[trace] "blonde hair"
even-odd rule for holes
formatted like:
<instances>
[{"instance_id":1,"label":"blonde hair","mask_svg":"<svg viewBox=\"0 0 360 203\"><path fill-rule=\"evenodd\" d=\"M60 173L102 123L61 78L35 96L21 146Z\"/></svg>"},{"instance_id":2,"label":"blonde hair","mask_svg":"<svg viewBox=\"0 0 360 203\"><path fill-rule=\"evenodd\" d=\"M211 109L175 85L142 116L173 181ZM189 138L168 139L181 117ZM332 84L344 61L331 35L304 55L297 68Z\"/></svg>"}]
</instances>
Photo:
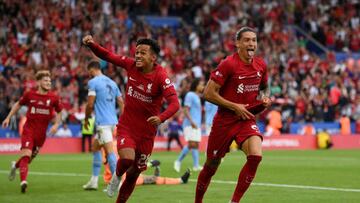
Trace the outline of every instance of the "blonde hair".
<instances>
[{"instance_id":1,"label":"blonde hair","mask_svg":"<svg viewBox=\"0 0 360 203\"><path fill-rule=\"evenodd\" d=\"M38 81L45 77L50 77L51 75L49 70L41 70L37 72L35 76L36 80Z\"/></svg>"}]
</instances>

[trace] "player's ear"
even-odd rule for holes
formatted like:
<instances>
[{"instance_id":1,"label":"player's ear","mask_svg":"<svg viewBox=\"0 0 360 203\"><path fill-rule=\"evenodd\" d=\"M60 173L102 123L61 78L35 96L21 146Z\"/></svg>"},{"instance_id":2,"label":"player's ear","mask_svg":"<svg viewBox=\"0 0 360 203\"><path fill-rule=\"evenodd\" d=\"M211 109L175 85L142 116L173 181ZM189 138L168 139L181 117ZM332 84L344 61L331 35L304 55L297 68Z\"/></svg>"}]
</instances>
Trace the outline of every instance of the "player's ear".
<instances>
[{"instance_id":1,"label":"player's ear","mask_svg":"<svg viewBox=\"0 0 360 203\"><path fill-rule=\"evenodd\" d=\"M235 44L236 48L239 48L240 46L240 40L235 40Z\"/></svg>"}]
</instances>

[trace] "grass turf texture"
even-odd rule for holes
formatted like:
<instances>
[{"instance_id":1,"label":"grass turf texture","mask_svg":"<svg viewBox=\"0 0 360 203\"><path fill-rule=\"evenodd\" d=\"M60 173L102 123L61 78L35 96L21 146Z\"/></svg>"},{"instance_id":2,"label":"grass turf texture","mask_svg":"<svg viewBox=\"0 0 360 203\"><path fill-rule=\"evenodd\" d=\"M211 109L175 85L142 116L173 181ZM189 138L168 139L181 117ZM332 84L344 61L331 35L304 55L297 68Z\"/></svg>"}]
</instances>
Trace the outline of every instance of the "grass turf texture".
<instances>
[{"instance_id":1,"label":"grass turf texture","mask_svg":"<svg viewBox=\"0 0 360 203\"><path fill-rule=\"evenodd\" d=\"M254 182L245 195L242 202L247 203L317 203L321 202L332 203L344 202L345 203L360 202L360 150L321 150L317 151L265 151L261 164ZM99 191L83 191L82 186L90 179L92 160L92 154L74 154L70 155L40 155L30 166L30 173L28 177L29 186L26 194L20 194L19 171L15 180L11 183L7 178L11 160L16 160L19 156L11 155L0 155L0 203L43 203L47 202L56 203L115 202L115 198L108 198L102 191L105 186L100 176ZM192 172L189 183L185 185L156 185L137 186L128 203L194 203L196 180L199 172ZM245 161L245 156L240 152L232 152L226 156L204 197L204 203L228 203L233 193L239 172ZM173 162L177 157L178 153L172 152L162 152L152 154L152 159L157 159L161 161L161 176L178 177L185 171L186 167L192 167L191 153L183 161L181 174L176 173L173 169ZM153 170L149 168L145 174L152 174ZM205 159L204 153L201 155L201 164ZM344 191L340 189L354 189L351 191ZM310 186L321 187L314 188Z\"/></svg>"}]
</instances>

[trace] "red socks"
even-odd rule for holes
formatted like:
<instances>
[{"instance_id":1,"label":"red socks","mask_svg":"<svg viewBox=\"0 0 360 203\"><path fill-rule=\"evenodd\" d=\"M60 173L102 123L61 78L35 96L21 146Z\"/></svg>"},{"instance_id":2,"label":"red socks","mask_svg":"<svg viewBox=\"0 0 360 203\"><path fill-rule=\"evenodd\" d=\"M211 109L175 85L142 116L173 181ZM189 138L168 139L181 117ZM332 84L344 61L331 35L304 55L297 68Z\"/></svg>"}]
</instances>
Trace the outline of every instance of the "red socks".
<instances>
[{"instance_id":1,"label":"red socks","mask_svg":"<svg viewBox=\"0 0 360 203\"><path fill-rule=\"evenodd\" d=\"M26 156L24 156L20 158L16 164L16 167L19 168L20 174L20 180L23 181L27 179L28 171L28 165L30 161L30 157Z\"/></svg>"},{"instance_id":2,"label":"red socks","mask_svg":"<svg viewBox=\"0 0 360 203\"><path fill-rule=\"evenodd\" d=\"M127 172L125 180L122 184L119 192L118 195L116 203L125 203L128 199L132 193L136 185L136 182L138 177L140 173L140 170L139 173L133 174L128 174Z\"/></svg>"},{"instance_id":3,"label":"red socks","mask_svg":"<svg viewBox=\"0 0 360 203\"><path fill-rule=\"evenodd\" d=\"M238 182L232 198L232 202L239 202L241 198L246 191L250 185L255 176L257 169L257 168L259 164L262 159L262 156L253 155L249 155L248 157L247 155L247 161L240 173L238 178Z\"/></svg>"},{"instance_id":4,"label":"red socks","mask_svg":"<svg viewBox=\"0 0 360 203\"><path fill-rule=\"evenodd\" d=\"M135 160L127 159L119 159L117 162L116 170L116 174L117 176L121 176L130 168L134 161Z\"/></svg>"},{"instance_id":5,"label":"red socks","mask_svg":"<svg viewBox=\"0 0 360 203\"><path fill-rule=\"evenodd\" d=\"M212 177L215 173L217 169L217 167L210 167L205 164L204 167L200 173L198 177L198 179L196 189L195 203L202 203L202 200L210 182Z\"/></svg>"}]
</instances>

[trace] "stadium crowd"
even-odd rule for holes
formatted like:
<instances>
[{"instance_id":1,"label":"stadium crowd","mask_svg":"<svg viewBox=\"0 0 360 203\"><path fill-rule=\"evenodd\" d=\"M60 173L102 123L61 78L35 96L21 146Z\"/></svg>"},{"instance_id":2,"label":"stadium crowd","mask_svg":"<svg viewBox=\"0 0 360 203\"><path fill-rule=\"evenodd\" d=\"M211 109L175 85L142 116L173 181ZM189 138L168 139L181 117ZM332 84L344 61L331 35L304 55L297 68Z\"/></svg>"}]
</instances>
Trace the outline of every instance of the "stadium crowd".
<instances>
[{"instance_id":1,"label":"stadium crowd","mask_svg":"<svg viewBox=\"0 0 360 203\"><path fill-rule=\"evenodd\" d=\"M229 0L204 0L193 2L189 0L141 0L137 1L95 0L82 1L70 0L35 1L19 0L0 0L0 121L2 121L13 104L23 92L35 86L34 71L40 69L50 69L54 80L54 88L60 96L67 112L65 116L68 123L78 123L84 108L87 91L86 85L89 78L85 70L90 58L94 57L81 43L82 36L91 33L98 42L108 49L119 54L134 55L136 39L145 36L157 39L161 47L161 64L165 67L174 82L179 95L183 97L192 78L201 78L207 80L211 71L225 55L234 51L233 39L237 30L244 25L257 28L259 44L258 54L265 58L268 65L269 77L274 105L281 108L282 119L284 123L322 121L337 121L341 115L346 115L354 121L360 121L360 62L350 58L345 61L335 61L334 51L342 51L355 52L360 50L360 5L358 0L317 0L305 1L279 0L251 1ZM171 16L182 17L183 22L179 28L163 27L151 27L138 17L144 15ZM297 25L328 48L327 55L320 57L306 49L307 38L297 36L292 27L287 25ZM101 60L103 71L123 88L128 78L123 70ZM127 26L130 19L132 24Z\"/></svg>"}]
</instances>

